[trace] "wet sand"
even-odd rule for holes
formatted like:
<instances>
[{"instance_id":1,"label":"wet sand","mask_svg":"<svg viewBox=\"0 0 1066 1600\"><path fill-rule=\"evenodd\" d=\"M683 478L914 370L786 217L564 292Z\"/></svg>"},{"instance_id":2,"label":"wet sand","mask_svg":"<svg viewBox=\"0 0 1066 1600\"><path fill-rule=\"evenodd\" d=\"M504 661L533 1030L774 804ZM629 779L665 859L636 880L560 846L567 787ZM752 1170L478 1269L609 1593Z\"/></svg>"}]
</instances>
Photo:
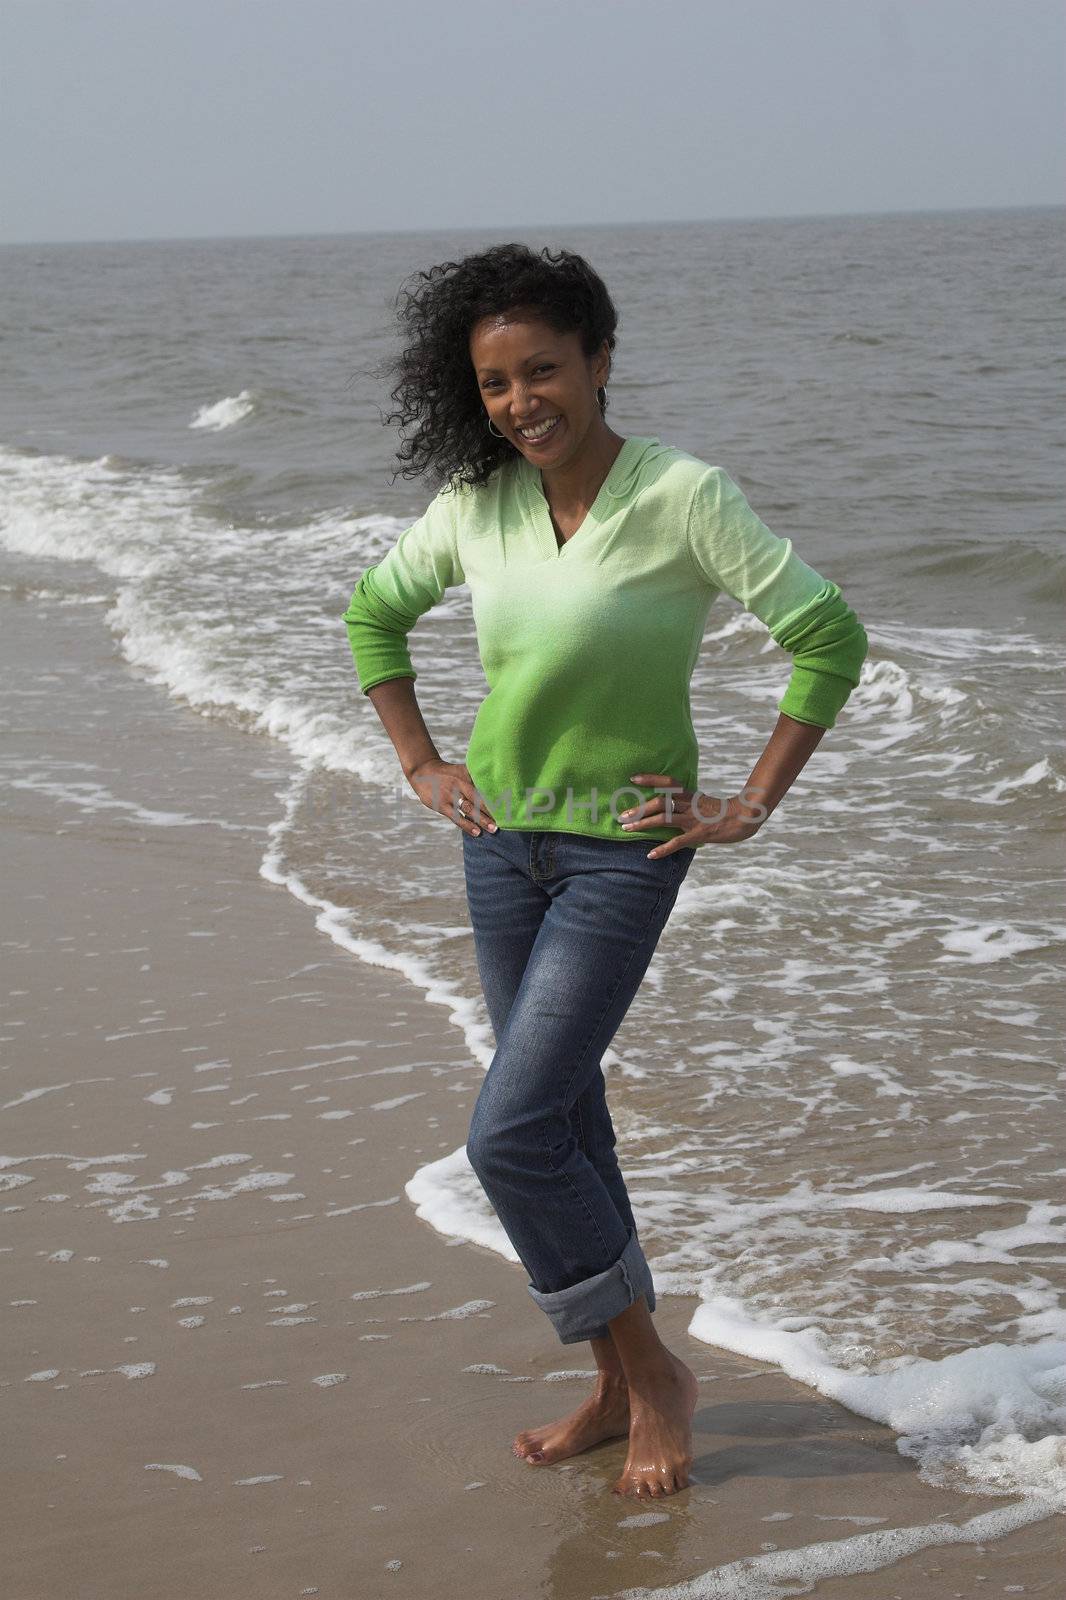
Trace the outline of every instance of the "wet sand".
<instances>
[{"instance_id":1,"label":"wet sand","mask_svg":"<svg viewBox=\"0 0 1066 1600\"><path fill-rule=\"evenodd\" d=\"M284 761L274 746L178 707L120 663L97 612L4 603L8 771L31 771L32 787L6 788L0 839L3 875L2 1158L4 1593L13 1600L285 1596L588 1600L632 1590L750 1597L813 1592L846 1600L1061 1593L1062 1517L1002 1532L1017 1498L964 1495L922 1483L890 1433L763 1365L706 1347L686 1335L695 1302L662 1296L658 1330L700 1377L693 1487L664 1502L622 1501L608 1491L626 1457L622 1439L555 1466L530 1468L510 1454L515 1432L571 1410L588 1389L589 1347L562 1347L527 1295L523 1270L485 1249L449 1240L419 1218L403 1187L419 1165L461 1147L481 1072L446 1015L393 972L358 962L314 928L313 913L258 873ZM943 1539L898 1560L891 1529ZM771 1567L788 1550L792 1577Z\"/></svg>"}]
</instances>

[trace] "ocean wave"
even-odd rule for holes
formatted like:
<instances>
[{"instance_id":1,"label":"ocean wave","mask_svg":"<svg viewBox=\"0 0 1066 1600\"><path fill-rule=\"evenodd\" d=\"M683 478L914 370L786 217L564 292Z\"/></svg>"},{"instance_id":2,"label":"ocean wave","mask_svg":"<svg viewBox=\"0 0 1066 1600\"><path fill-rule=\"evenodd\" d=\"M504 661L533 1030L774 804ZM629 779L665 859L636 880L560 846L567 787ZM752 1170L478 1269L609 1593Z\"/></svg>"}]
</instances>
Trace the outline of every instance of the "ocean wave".
<instances>
[{"instance_id":1,"label":"ocean wave","mask_svg":"<svg viewBox=\"0 0 1066 1600\"><path fill-rule=\"evenodd\" d=\"M993 1342L954 1352L937 1359L878 1350L876 1333L869 1345L842 1342L823 1331L812 1316L757 1314L740 1299L711 1286L700 1289L700 1272L672 1271L651 1259L658 1294L697 1295L699 1302L686 1331L698 1341L779 1367L795 1380L896 1431L898 1453L917 1462L921 1478L934 1485L970 1493L1037 1496L1047 1499L1046 1516L1066 1509L1066 1341L1057 1336L1016 1344ZM420 1217L447 1236L461 1238L515 1261L514 1249L473 1178L463 1148L421 1167L405 1188ZM917 1207L1010 1204L1004 1197L945 1195L933 1190L900 1190L864 1199L904 1213ZM801 1184L802 1217L821 1209L864 1204L863 1197L815 1192ZM1030 1317L1035 1329L1062 1328L1062 1315L1050 1309ZM651 1236L655 1222L633 1194L641 1234ZM1033 1243L1032 1230L1022 1228L1005 1249ZM725 1216L712 1228L719 1247L731 1224ZM1064 1231L1060 1223L1051 1232L1060 1243Z\"/></svg>"},{"instance_id":2,"label":"ocean wave","mask_svg":"<svg viewBox=\"0 0 1066 1600\"><path fill-rule=\"evenodd\" d=\"M1066 552L1060 547L1005 535L1002 543L992 546L972 540L951 541L940 539L934 549L927 545L907 551L910 575L919 582L940 583L962 580L968 584L1021 594L1035 600L1054 602L1066 599Z\"/></svg>"},{"instance_id":3,"label":"ocean wave","mask_svg":"<svg viewBox=\"0 0 1066 1600\"><path fill-rule=\"evenodd\" d=\"M929 1523L882 1528L839 1539L822 1540L781 1550L775 1548L712 1568L678 1585L630 1588L616 1592L611 1600L779 1600L813 1593L820 1581L883 1571L922 1551L949 1545L967 1544L983 1549L985 1544L1050 1517L1059 1510L1057 1503L1041 1495L1027 1495L1015 1503L976 1515L960 1523L939 1519ZM852 1521L883 1520L853 1517Z\"/></svg>"},{"instance_id":4,"label":"ocean wave","mask_svg":"<svg viewBox=\"0 0 1066 1600\"><path fill-rule=\"evenodd\" d=\"M234 526L212 508L213 486L177 469L138 465L110 455L88 462L0 447L0 543L12 552L61 562L89 561L120 583L106 617L128 661L190 705L266 733L331 771L349 771L376 785L395 782L395 757L374 718L351 714L355 687L341 617L359 572L385 555L410 519L325 508L293 524ZM971 627L916 627L880 618L868 628L872 648L840 720L856 737L857 759L904 744L912 761L934 752L943 772L970 760L969 798L1001 807L1061 792L1063 782L1044 749L1022 750L1015 737L1017 689L1003 673L1059 676L1066 652L1020 632ZM703 674L731 690L726 717L744 723L747 703L774 703L785 684L766 664L781 653L758 618L725 599L705 632L692 693L697 725L707 704L721 718L722 694L702 685ZM425 648L449 683L457 730L483 691L468 593L456 587L420 622L413 657ZM19 577L19 593L53 589ZM73 587L88 589L84 574Z\"/></svg>"},{"instance_id":5,"label":"ocean wave","mask_svg":"<svg viewBox=\"0 0 1066 1600\"><path fill-rule=\"evenodd\" d=\"M202 406L188 425L192 429L222 431L244 420L254 412L256 405L256 397L252 391L245 389L236 395Z\"/></svg>"},{"instance_id":6,"label":"ocean wave","mask_svg":"<svg viewBox=\"0 0 1066 1600\"><path fill-rule=\"evenodd\" d=\"M816 1327L797 1330L756 1321L738 1304L718 1297L698 1308L687 1331L695 1338L778 1366L790 1376L859 1414L891 1427L899 1436L897 1450L917 1463L924 1482L982 1494L1039 1493L1066 1509L1066 1341L1051 1338L1012 1347L996 1342L931 1360L919 1357L890 1357L874 1372L849 1371L838 1366L827 1352L827 1341Z\"/></svg>"}]
</instances>

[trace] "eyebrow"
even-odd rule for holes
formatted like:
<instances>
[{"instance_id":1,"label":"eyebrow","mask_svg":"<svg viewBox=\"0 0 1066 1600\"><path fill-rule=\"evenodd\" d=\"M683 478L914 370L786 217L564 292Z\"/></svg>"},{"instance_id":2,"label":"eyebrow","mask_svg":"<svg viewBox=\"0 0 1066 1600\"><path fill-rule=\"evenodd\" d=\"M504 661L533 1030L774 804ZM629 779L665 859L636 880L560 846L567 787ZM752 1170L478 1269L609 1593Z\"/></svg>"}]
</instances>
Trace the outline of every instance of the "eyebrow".
<instances>
[{"instance_id":1,"label":"eyebrow","mask_svg":"<svg viewBox=\"0 0 1066 1600\"><path fill-rule=\"evenodd\" d=\"M478 373L482 376L497 372L499 369L489 366L484 366L477 369ZM528 361L532 361L543 355L552 355L553 352L546 350L542 350L533 353L525 359Z\"/></svg>"}]
</instances>

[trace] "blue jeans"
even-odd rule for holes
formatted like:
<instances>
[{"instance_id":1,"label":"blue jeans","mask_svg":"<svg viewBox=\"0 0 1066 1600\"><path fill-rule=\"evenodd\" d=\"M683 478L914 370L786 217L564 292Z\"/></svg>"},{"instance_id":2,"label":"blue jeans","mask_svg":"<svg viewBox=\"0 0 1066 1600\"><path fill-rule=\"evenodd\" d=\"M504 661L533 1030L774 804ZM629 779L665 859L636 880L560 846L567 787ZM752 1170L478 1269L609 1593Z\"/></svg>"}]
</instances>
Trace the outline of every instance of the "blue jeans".
<instances>
[{"instance_id":1,"label":"blue jeans","mask_svg":"<svg viewBox=\"0 0 1066 1600\"><path fill-rule=\"evenodd\" d=\"M606 1101L601 1059L637 992L696 851L692 846L649 861L653 840L629 837L615 841L570 833L501 828L496 834L462 835L466 890L480 979L497 1045L473 1111L466 1147L468 1159L529 1276L528 1292L552 1322L562 1344L610 1336L607 1324L643 1294L654 1312L654 1288L614 1150L616 1137Z\"/></svg>"}]
</instances>

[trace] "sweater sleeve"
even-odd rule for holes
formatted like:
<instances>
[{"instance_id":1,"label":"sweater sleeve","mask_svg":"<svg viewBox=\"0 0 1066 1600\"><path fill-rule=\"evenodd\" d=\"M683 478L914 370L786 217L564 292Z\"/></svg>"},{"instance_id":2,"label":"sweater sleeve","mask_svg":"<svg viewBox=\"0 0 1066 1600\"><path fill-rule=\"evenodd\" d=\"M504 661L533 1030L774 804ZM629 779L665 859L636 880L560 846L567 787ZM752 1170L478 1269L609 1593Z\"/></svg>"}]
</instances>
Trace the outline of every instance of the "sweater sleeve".
<instances>
[{"instance_id":1,"label":"sweater sleeve","mask_svg":"<svg viewBox=\"0 0 1066 1600\"><path fill-rule=\"evenodd\" d=\"M433 500L423 515L403 532L381 561L363 571L343 618L362 694L384 680L403 676L416 677L406 638L418 618L440 601L447 588L466 582L457 546L457 508L455 492L443 489Z\"/></svg>"},{"instance_id":2,"label":"sweater sleeve","mask_svg":"<svg viewBox=\"0 0 1066 1600\"><path fill-rule=\"evenodd\" d=\"M776 643L794 657L790 682L777 708L794 719L829 729L858 682L869 645L864 628L842 597L840 587L824 578L795 554L791 539L778 537L759 519L735 481L720 467L709 467L698 483L689 511L687 538L691 559L703 582L718 592L724 590L765 624Z\"/></svg>"}]
</instances>

